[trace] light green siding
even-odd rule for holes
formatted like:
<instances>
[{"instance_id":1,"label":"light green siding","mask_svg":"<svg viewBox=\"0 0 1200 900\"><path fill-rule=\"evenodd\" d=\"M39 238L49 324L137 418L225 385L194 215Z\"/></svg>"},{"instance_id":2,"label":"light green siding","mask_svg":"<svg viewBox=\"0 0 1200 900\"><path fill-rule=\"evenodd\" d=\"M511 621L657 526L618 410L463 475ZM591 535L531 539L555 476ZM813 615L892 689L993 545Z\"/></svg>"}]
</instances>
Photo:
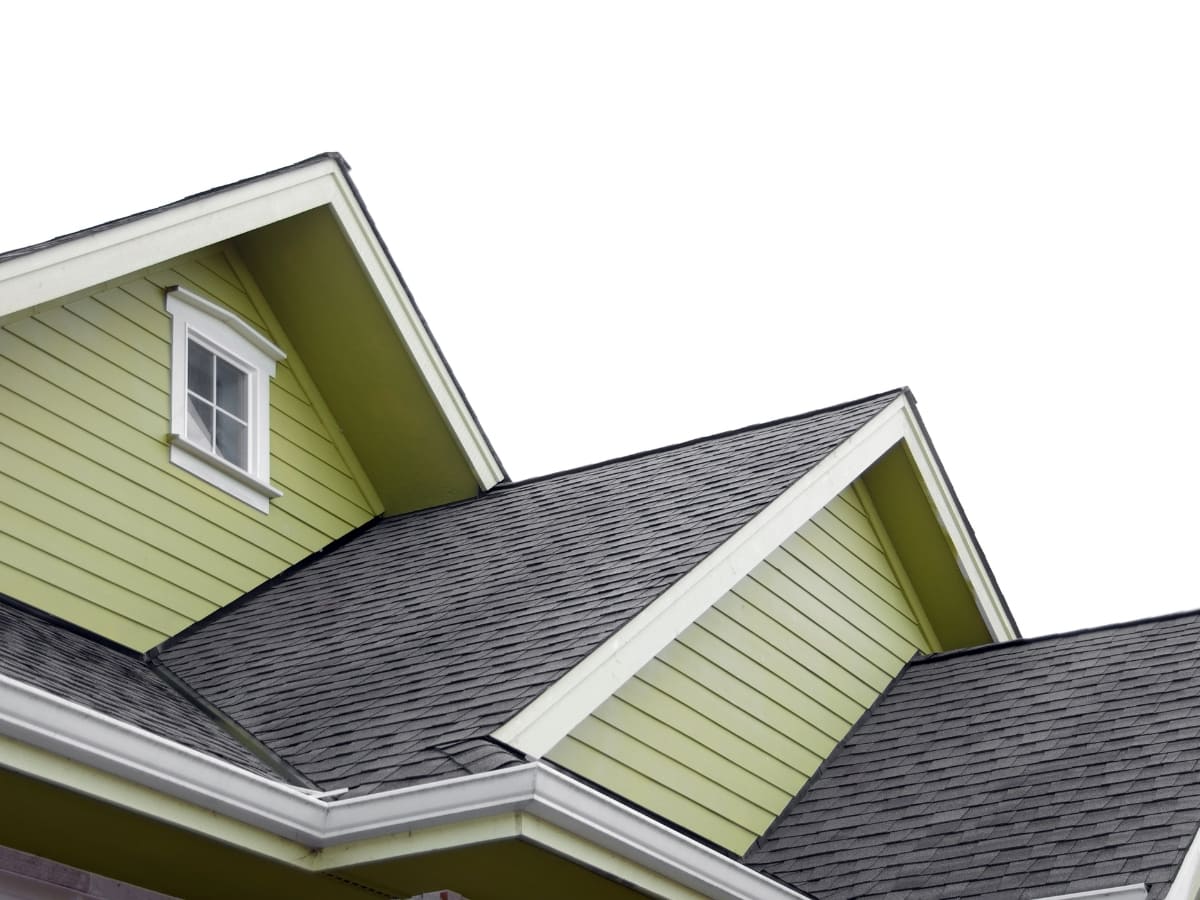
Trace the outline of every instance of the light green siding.
<instances>
[{"instance_id":1,"label":"light green siding","mask_svg":"<svg viewBox=\"0 0 1200 900\"><path fill-rule=\"evenodd\" d=\"M909 602L911 590L862 486L857 483L844 491L670 644L548 754L552 760L740 854L766 828L914 652L935 650L922 611Z\"/></svg>"},{"instance_id":2,"label":"light green siding","mask_svg":"<svg viewBox=\"0 0 1200 900\"><path fill-rule=\"evenodd\" d=\"M153 646L371 518L378 503L295 354L255 286L231 252L217 248L0 326L0 591L141 651ZM265 515L169 463L170 399L170 320L164 309L164 287L180 284L226 306L288 351L271 384L271 481L283 492Z\"/></svg>"}]
</instances>

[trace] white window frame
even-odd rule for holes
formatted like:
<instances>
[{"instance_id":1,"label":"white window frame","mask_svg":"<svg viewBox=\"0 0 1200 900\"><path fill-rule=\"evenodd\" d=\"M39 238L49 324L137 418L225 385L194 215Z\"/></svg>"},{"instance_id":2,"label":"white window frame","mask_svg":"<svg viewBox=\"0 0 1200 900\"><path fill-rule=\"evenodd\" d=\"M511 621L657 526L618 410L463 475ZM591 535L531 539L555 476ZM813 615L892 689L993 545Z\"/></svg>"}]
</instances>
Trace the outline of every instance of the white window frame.
<instances>
[{"instance_id":1,"label":"white window frame","mask_svg":"<svg viewBox=\"0 0 1200 900\"><path fill-rule=\"evenodd\" d=\"M281 349L231 311L183 287L173 286L165 291L165 307L172 320L170 462L264 513L269 512L269 500L283 496L270 482L269 412L270 380L274 375L276 363L287 357ZM187 354L191 338L248 374L248 468L243 469L187 438Z\"/></svg>"}]
</instances>

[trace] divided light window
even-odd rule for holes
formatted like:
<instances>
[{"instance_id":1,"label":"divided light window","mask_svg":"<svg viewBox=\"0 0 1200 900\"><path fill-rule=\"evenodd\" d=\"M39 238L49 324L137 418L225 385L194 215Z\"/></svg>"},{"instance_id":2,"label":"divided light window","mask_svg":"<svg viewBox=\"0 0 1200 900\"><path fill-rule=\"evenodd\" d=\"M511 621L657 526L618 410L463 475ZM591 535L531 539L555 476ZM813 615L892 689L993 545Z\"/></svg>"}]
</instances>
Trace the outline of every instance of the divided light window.
<instances>
[{"instance_id":1,"label":"divided light window","mask_svg":"<svg viewBox=\"0 0 1200 900\"><path fill-rule=\"evenodd\" d=\"M269 501L282 494L269 483L270 383L277 361L285 358L281 349L231 311L187 289L175 287L166 290L166 310L172 318L172 333L170 462L264 513L269 511Z\"/></svg>"},{"instance_id":2,"label":"divided light window","mask_svg":"<svg viewBox=\"0 0 1200 900\"><path fill-rule=\"evenodd\" d=\"M248 393L249 373L191 337L187 346L188 368L188 406L187 439L243 470L248 469L249 426Z\"/></svg>"}]
</instances>

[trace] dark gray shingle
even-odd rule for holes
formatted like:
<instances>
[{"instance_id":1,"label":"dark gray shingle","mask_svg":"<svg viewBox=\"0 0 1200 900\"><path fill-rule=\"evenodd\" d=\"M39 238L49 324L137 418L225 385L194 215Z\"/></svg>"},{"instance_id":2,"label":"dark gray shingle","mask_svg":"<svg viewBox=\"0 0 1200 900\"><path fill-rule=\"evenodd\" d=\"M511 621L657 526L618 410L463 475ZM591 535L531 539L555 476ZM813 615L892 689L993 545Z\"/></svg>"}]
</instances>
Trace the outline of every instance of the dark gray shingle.
<instances>
[{"instance_id":1,"label":"dark gray shingle","mask_svg":"<svg viewBox=\"0 0 1200 900\"><path fill-rule=\"evenodd\" d=\"M1200 612L1185 615L929 658L911 663L815 778L746 855L745 862L826 900L949 898L1032 898L1146 882L1153 900L1163 897L1200 820Z\"/></svg>"},{"instance_id":2,"label":"dark gray shingle","mask_svg":"<svg viewBox=\"0 0 1200 900\"><path fill-rule=\"evenodd\" d=\"M161 656L177 674L313 781L328 789L347 785L360 794L476 769L446 749L489 734L560 677L899 395L892 392L816 413L496 489L471 501L381 520L164 646Z\"/></svg>"},{"instance_id":3,"label":"dark gray shingle","mask_svg":"<svg viewBox=\"0 0 1200 900\"><path fill-rule=\"evenodd\" d=\"M277 778L268 768L197 708L162 681L142 659L49 620L32 611L6 602L0 602L0 673L109 716L268 777Z\"/></svg>"}]
</instances>

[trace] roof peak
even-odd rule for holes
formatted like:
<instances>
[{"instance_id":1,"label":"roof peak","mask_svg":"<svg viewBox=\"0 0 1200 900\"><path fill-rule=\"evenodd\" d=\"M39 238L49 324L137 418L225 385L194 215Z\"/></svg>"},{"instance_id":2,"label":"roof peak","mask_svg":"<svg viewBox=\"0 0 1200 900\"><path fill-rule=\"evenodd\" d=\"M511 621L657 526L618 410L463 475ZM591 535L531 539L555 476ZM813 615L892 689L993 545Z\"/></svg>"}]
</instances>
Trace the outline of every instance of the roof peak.
<instances>
[{"instance_id":1,"label":"roof peak","mask_svg":"<svg viewBox=\"0 0 1200 900\"><path fill-rule=\"evenodd\" d=\"M0 252L0 263L32 254L51 247L137 221L198 200L324 161L333 161L347 174L350 170L350 165L340 153L333 151L326 151L284 166L194 193L163 204L60 235L32 244Z\"/></svg>"}]
</instances>

